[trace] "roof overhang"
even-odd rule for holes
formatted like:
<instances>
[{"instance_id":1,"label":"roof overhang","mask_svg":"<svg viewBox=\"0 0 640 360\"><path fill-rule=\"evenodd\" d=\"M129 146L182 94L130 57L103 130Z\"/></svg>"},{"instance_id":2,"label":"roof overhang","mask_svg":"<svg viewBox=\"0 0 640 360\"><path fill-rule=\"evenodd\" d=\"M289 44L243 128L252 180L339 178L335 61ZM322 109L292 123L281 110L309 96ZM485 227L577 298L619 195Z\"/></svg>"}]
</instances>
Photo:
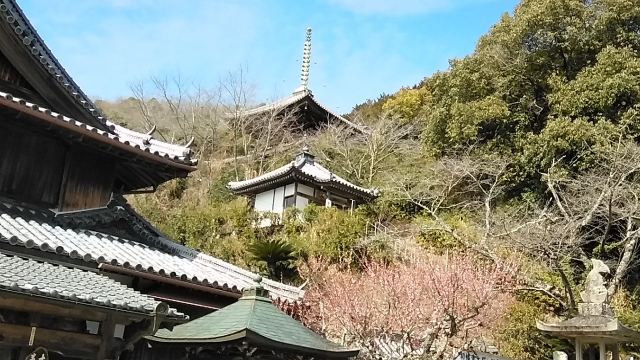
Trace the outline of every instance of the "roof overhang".
<instances>
[{"instance_id":1,"label":"roof overhang","mask_svg":"<svg viewBox=\"0 0 640 360\"><path fill-rule=\"evenodd\" d=\"M239 331L222 336L213 338L199 338L196 336L188 338L170 338L154 335L144 337L148 340L161 343L182 344L186 346L201 346L205 345L220 346L241 342L246 343L250 346L276 351L281 351L321 358L342 359L355 357L359 354L360 349L345 348L340 350L332 349L321 350L272 340L248 329Z\"/></svg>"},{"instance_id":2,"label":"roof overhang","mask_svg":"<svg viewBox=\"0 0 640 360\"><path fill-rule=\"evenodd\" d=\"M189 158L189 146L192 142L184 146L166 143L152 138L150 133L145 134L130 130L109 120L73 80L52 53L18 5L15 0L4 0L0 6L0 47L4 56L37 93L39 99L29 99L33 101L44 100L47 106L70 117L74 123L80 123L111 139L120 138L122 144L144 151L150 149L151 156L181 165L195 166L196 162Z\"/></svg>"},{"instance_id":3,"label":"roof overhang","mask_svg":"<svg viewBox=\"0 0 640 360\"><path fill-rule=\"evenodd\" d=\"M21 101L14 101L14 98L7 94L0 95L0 104L27 114L54 126L64 129L83 137L94 139L132 155L147 159L152 162L159 163L169 166L188 171L195 171L197 168L191 165L183 164L161 157L148 151L125 144L103 132L80 125L79 127L73 119L52 112L46 108L42 108L37 105Z\"/></svg>"},{"instance_id":4,"label":"roof overhang","mask_svg":"<svg viewBox=\"0 0 640 360\"><path fill-rule=\"evenodd\" d=\"M295 166L276 177L269 179L265 181L251 184L247 186L235 187L228 187L234 195L254 195L263 191L267 191L280 186L297 181L311 184L319 188L328 189L334 189L340 192L365 201L370 201L376 198L377 196L342 184L336 181L331 180L325 181L321 181L313 177L306 174Z\"/></svg>"},{"instance_id":5,"label":"roof overhang","mask_svg":"<svg viewBox=\"0 0 640 360\"><path fill-rule=\"evenodd\" d=\"M261 116L268 114L271 116L295 115L302 111L313 113L317 124L311 125L320 125L324 123L338 122L360 133L365 133L368 131L365 126L359 125L333 112L316 100L310 89L305 89L301 91L297 91L288 97L269 104L264 105L246 111L239 115L251 118Z\"/></svg>"}]
</instances>

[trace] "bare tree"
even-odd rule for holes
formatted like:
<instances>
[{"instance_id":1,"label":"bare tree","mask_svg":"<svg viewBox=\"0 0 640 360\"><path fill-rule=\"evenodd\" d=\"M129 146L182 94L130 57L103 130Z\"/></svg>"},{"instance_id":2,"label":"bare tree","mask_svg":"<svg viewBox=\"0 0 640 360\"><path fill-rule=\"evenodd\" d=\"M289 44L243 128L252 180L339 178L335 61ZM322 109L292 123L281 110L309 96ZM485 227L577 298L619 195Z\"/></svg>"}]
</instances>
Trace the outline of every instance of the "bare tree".
<instances>
[{"instance_id":1,"label":"bare tree","mask_svg":"<svg viewBox=\"0 0 640 360\"><path fill-rule=\"evenodd\" d=\"M316 147L320 150L320 155L330 162L335 163L345 176L348 176L367 186L371 186L378 175L389 168L389 160L393 157L412 150L418 145L407 138L415 128L410 124L403 123L389 113L385 113L374 119L368 119L368 132L357 132L351 127L345 124L330 124L326 127L326 131L319 137Z\"/></svg>"},{"instance_id":2,"label":"bare tree","mask_svg":"<svg viewBox=\"0 0 640 360\"><path fill-rule=\"evenodd\" d=\"M182 142L196 140L201 153L214 151L216 135L221 126L221 120L220 101L221 93L219 88L203 86L201 82L192 81L183 77L179 73L171 76L165 75L152 75L145 79L139 79L129 84L135 100L137 111L145 129L157 128L157 132L165 141ZM160 129L166 129L167 135Z\"/></svg>"},{"instance_id":3,"label":"bare tree","mask_svg":"<svg viewBox=\"0 0 640 360\"><path fill-rule=\"evenodd\" d=\"M444 231L466 248L474 250L490 259L497 259L500 247L526 253L537 264L543 264L549 270L558 274L562 284L561 288L536 278L535 273L526 278L521 290L542 292L554 298L563 306L570 309L575 307L573 271L565 262L578 262L585 270L591 256L603 257L615 272L608 289L611 296L615 293L630 270L637 263L638 228L636 215L640 209L640 185L636 182L640 164L636 163L640 154L638 145L621 143L600 152L601 160L592 170L578 176L570 176L555 163L543 177L549 190L549 199L534 203L521 201L516 205L498 205L504 194L509 161L493 157L480 157L444 158L409 174L395 175L387 192L391 198L406 200L419 207L429 218L423 225L426 231ZM453 210L469 214L467 221L471 223L473 231L456 228L449 223L445 215ZM609 250L606 245L616 245Z\"/></svg>"},{"instance_id":4,"label":"bare tree","mask_svg":"<svg viewBox=\"0 0 640 360\"><path fill-rule=\"evenodd\" d=\"M236 180L240 180L238 157L239 159L239 145L245 150L247 150L249 138L246 130L248 125L248 118L246 114L247 109L252 105L252 101L254 96L255 86L250 83L247 78L247 68L240 66L237 70L228 72L220 80L220 88L222 93L223 109L227 122L227 126L232 130L233 144L233 150L234 167Z\"/></svg>"}]
</instances>

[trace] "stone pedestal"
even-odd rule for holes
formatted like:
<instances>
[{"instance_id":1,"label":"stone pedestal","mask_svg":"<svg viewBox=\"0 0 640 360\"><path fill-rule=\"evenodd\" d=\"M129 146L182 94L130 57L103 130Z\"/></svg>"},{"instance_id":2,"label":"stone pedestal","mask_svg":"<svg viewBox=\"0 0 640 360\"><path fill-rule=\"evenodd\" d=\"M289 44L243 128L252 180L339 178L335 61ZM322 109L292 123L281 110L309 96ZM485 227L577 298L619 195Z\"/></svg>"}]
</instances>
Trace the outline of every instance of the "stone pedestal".
<instances>
[{"instance_id":1,"label":"stone pedestal","mask_svg":"<svg viewBox=\"0 0 640 360\"><path fill-rule=\"evenodd\" d=\"M614 313L611 305L604 303L578 303L578 312L580 316L607 316L614 317Z\"/></svg>"}]
</instances>

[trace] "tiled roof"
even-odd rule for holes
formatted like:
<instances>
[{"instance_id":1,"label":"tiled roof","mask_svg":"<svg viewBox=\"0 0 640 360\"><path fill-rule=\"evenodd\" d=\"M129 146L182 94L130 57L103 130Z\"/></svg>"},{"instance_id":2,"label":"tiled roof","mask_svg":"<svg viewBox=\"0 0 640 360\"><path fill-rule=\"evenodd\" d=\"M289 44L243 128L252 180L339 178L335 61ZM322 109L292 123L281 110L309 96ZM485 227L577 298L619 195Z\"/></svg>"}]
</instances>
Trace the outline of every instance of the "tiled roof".
<instances>
[{"instance_id":1,"label":"tiled roof","mask_svg":"<svg viewBox=\"0 0 640 360\"><path fill-rule=\"evenodd\" d=\"M166 143L153 139L151 135L137 132L126 128L109 120L95 105L73 80L63 67L59 63L18 5L15 0L4 0L0 7L0 17L9 23L18 39L31 53L34 57L34 62L38 62L48 71L52 78L56 79L60 84L86 111L89 118L93 118L106 128L100 130L57 114L55 116L64 121L86 128L90 131L99 132L103 135L129 145L177 162L191 165L195 165L196 161L189 158L190 151L188 147ZM28 106L36 106L39 111L50 114L50 110L44 109L33 104ZM15 99L22 104L26 104L25 100ZM6 98L6 93L2 96Z\"/></svg>"},{"instance_id":2,"label":"tiled roof","mask_svg":"<svg viewBox=\"0 0 640 360\"><path fill-rule=\"evenodd\" d=\"M51 211L34 210L0 201L0 242L7 242L12 245L35 249L83 260L89 263L106 264L143 273L147 273L189 283L223 290L234 293L240 293L241 289L250 284L255 274L211 256L171 241L158 232L148 228L136 214L121 206L110 209L87 211L84 217L81 211L70 214L57 214ZM142 243L120 237L86 229L87 225L98 223L108 223L110 217L115 220L119 217L126 218L132 226L147 243ZM303 291L295 287L265 279L265 286L271 290L274 296L287 300L297 301L302 297Z\"/></svg>"},{"instance_id":3,"label":"tiled roof","mask_svg":"<svg viewBox=\"0 0 640 360\"><path fill-rule=\"evenodd\" d=\"M360 125L350 121L343 117L333 112L327 107L316 100L311 91L307 89L298 91L287 97L269 104L267 104L248 110L243 113L244 116L251 116L278 111L299 101L307 97L319 107L327 112L331 116L339 120L350 127L355 129L365 134L369 130L364 126Z\"/></svg>"},{"instance_id":4,"label":"tiled roof","mask_svg":"<svg viewBox=\"0 0 640 360\"><path fill-rule=\"evenodd\" d=\"M168 317L181 320L187 320L188 316L148 296L131 289L126 286L98 273L60 266L4 254L0 252L0 290L37 296L84 304L91 306L124 310L148 315L156 311L166 313Z\"/></svg>"},{"instance_id":5,"label":"tiled roof","mask_svg":"<svg viewBox=\"0 0 640 360\"><path fill-rule=\"evenodd\" d=\"M268 293L257 283L243 291L243 297L236 302L217 311L194 320L188 323L175 326L171 331L162 329L148 339L160 342L199 344L206 343L222 343L230 341L246 341L253 345L269 347L275 350L282 350L291 352L298 355L308 355L321 358L349 358L357 355L360 350L343 347L326 339L322 336L314 332L277 308L268 298Z\"/></svg>"},{"instance_id":6,"label":"tiled roof","mask_svg":"<svg viewBox=\"0 0 640 360\"><path fill-rule=\"evenodd\" d=\"M298 171L303 174L310 177L314 180L321 183L329 183L334 182L370 196L374 197L378 196L378 189L369 189L358 186L337 175L321 165L310 156L303 153L294 160L283 166L254 178L241 181L233 181L228 183L228 187L233 191L247 188L252 186L271 181L288 174L293 171Z\"/></svg>"},{"instance_id":7,"label":"tiled roof","mask_svg":"<svg viewBox=\"0 0 640 360\"><path fill-rule=\"evenodd\" d=\"M114 126L109 127L114 130L113 133L104 131L73 119L22 99L0 91L0 99L14 103L20 107L38 112L47 117L54 122L59 121L74 126L74 129L80 133L87 132L95 133L103 137L144 151L174 162L187 165L197 165L197 159L190 159L190 150L179 146L165 143L152 139L150 135L142 134L120 127L119 129Z\"/></svg>"}]
</instances>

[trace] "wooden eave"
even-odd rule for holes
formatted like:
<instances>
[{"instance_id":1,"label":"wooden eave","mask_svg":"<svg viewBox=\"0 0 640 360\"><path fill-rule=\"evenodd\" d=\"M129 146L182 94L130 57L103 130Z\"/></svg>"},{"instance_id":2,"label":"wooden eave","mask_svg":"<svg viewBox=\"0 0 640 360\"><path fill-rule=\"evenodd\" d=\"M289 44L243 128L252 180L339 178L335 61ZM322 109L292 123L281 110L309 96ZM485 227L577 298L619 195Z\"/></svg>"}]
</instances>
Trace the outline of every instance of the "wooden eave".
<instances>
[{"instance_id":1,"label":"wooden eave","mask_svg":"<svg viewBox=\"0 0 640 360\"><path fill-rule=\"evenodd\" d=\"M186 177L188 173L197 170L194 166L177 163L169 159L165 159L147 151L130 146L118 141L57 119L44 113L21 105L0 96L0 105L14 112L20 121L13 121L14 126L29 128L38 128L66 140L83 144L94 148L119 159L116 171L116 178L122 182L125 191L133 190L157 186L169 180L180 177ZM6 119L1 121L11 121Z\"/></svg>"},{"instance_id":2,"label":"wooden eave","mask_svg":"<svg viewBox=\"0 0 640 360\"><path fill-rule=\"evenodd\" d=\"M312 177L306 174L296 167L292 167L290 170L274 178L262 182L249 185L249 186L238 189L234 189L232 192L236 195L247 195L254 196L263 191L267 191L274 188L297 181L313 185L318 188L336 190L346 196L358 200L371 201L376 197L335 181L319 181Z\"/></svg>"},{"instance_id":3,"label":"wooden eave","mask_svg":"<svg viewBox=\"0 0 640 360\"><path fill-rule=\"evenodd\" d=\"M6 15L0 14L3 19L0 20L0 47L7 58L45 101L47 105L59 112L102 130L109 131L108 127L99 121L88 112L75 97L81 98L84 94L72 93L78 88L71 79L64 79L65 83L58 81L53 74L46 70L42 63L38 63L38 58L31 52L32 47L24 43L17 34L13 24L6 20ZM49 53L46 57L41 57L42 61L56 61ZM34 39L34 34L25 33L23 38ZM43 52L47 51L33 42L33 47ZM54 72L60 65L56 63L51 65ZM26 31L31 29L20 29Z\"/></svg>"}]
</instances>

